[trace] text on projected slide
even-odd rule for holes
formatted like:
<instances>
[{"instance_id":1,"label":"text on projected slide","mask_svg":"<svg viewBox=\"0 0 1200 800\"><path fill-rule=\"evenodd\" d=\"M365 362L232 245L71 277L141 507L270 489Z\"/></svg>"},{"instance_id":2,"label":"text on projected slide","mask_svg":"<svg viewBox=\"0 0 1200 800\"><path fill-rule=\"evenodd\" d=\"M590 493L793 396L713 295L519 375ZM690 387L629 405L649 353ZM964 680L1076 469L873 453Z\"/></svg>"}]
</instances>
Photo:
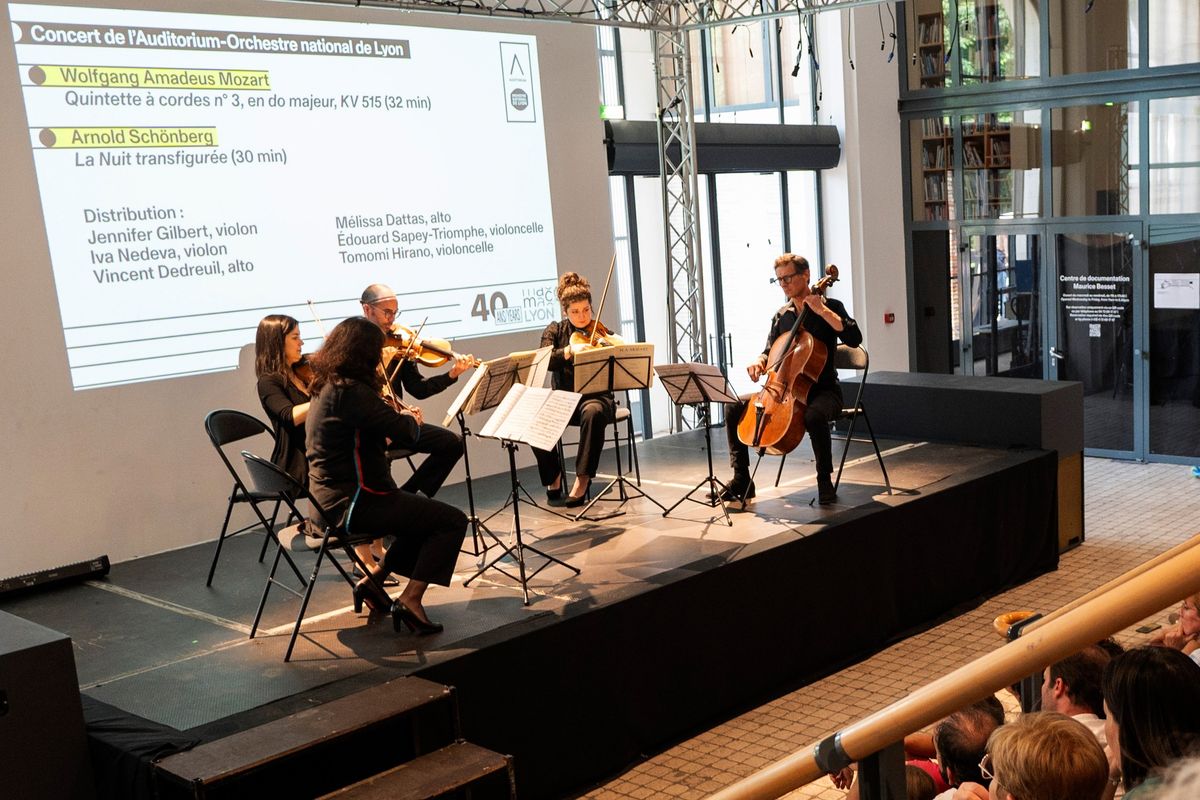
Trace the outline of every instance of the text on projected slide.
<instances>
[{"instance_id":1,"label":"text on projected slide","mask_svg":"<svg viewBox=\"0 0 1200 800\"><path fill-rule=\"evenodd\" d=\"M234 368L262 315L287 312L301 319L304 338L317 339L305 302L312 298L328 322L359 313L356 298L368 283L388 283L399 295L401 317L451 339L538 328L559 315L552 291L557 273L535 40L529 36L382 25L12 4L8 8L73 384L85 388Z\"/></svg>"}]
</instances>

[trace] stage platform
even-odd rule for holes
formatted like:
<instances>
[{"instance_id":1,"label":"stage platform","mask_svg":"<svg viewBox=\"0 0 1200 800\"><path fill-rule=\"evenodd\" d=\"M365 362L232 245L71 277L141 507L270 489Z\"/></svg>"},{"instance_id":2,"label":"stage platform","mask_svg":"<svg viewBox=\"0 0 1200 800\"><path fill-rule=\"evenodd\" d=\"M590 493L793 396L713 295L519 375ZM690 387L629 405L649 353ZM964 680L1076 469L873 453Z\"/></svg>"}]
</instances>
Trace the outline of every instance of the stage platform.
<instances>
[{"instance_id":1,"label":"stage platform","mask_svg":"<svg viewBox=\"0 0 1200 800\"><path fill-rule=\"evenodd\" d=\"M888 496L870 446L853 447L835 506L809 505L816 484L807 441L788 460L780 487L770 488L779 461L768 456L758 474L758 498L727 527L717 509L686 502L667 519L646 499L634 499L613 519L575 523L522 504L526 541L582 570L578 576L553 564L531 582L531 605L523 605L519 586L494 571L464 588L480 559L464 553L451 588L432 587L425 600L430 617L445 624L445 633L426 638L394 633L388 623L352 613L348 588L332 569L322 575L291 664L281 660L299 601L273 591L258 638L247 638L269 563L256 562L263 536L254 532L227 542L211 589L204 586L212 542L119 564L103 580L1 601L0 609L71 636L84 695L206 742L408 674L456 687L464 737L477 744L514 755L521 798L564 797L677 739L782 691L815 680L959 609L1057 566L1055 455L1052 451L999 449L885 440L885 456L895 493ZM705 476L704 436L693 432L639 444L643 490L668 507ZM507 475L475 482L481 516L502 505L508 488ZM181 521L201 535L218 529L225 500L214 496L211 519ZM511 515L493 517L490 527L508 542ZM534 499L544 499L533 469L521 472ZM439 499L466 506L463 488L453 485ZM302 571L311 568L312 555L297 541L294 550ZM727 475L723 442L715 446L719 478ZM472 450L497 444L475 439ZM614 468L607 452L600 470Z\"/></svg>"}]
</instances>

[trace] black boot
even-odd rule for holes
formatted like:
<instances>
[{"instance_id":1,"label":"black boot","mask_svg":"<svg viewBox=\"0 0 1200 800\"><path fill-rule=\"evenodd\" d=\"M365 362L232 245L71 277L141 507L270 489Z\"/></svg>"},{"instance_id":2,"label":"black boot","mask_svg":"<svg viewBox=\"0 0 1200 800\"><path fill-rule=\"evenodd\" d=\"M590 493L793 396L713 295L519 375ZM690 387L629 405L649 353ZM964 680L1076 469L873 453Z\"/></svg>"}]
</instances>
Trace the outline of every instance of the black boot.
<instances>
[{"instance_id":1,"label":"black boot","mask_svg":"<svg viewBox=\"0 0 1200 800\"><path fill-rule=\"evenodd\" d=\"M837 495L833 483L829 474L818 475L817 483L818 491L818 501L820 505L827 505L835 503L837 499Z\"/></svg>"}]
</instances>

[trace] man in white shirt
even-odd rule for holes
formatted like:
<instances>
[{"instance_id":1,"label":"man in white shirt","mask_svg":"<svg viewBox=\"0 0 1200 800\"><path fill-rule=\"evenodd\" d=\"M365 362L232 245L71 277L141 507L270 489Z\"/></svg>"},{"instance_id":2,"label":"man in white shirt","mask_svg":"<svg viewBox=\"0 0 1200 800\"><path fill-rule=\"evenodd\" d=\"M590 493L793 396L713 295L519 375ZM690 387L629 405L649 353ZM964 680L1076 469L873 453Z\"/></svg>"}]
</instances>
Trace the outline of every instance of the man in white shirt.
<instances>
[{"instance_id":1,"label":"man in white shirt","mask_svg":"<svg viewBox=\"0 0 1200 800\"><path fill-rule=\"evenodd\" d=\"M1041 710L1062 713L1079 721L1093 733L1102 747L1106 745L1101 687L1101 682L1103 671L1111 656L1099 646L1093 645L1045 668L1041 691Z\"/></svg>"}]
</instances>

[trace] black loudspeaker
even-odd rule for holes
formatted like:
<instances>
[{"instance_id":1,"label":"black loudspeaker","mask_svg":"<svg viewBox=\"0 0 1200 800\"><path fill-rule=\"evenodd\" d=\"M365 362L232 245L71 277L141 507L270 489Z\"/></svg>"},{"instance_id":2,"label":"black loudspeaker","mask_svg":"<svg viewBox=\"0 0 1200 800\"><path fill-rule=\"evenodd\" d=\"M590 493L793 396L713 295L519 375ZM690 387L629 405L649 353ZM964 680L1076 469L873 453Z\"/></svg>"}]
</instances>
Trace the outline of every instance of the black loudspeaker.
<instances>
[{"instance_id":1,"label":"black loudspeaker","mask_svg":"<svg viewBox=\"0 0 1200 800\"><path fill-rule=\"evenodd\" d=\"M827 169L836 166L840 159L840 138L836 127L827 125L804 125L695 123L695 146L697 170L702 173L732 173ZM605 141L610 175L631 175L651 176L659 174L657 127L656 122L605 120ZM674 146L673 157L678 159L678 146Z\"/></svg>"},{"instance_id":2,"label":"black loudspeaker","mask_svg":"<svg viewBox=\"0 0 1200 800\"><path fill-rule=\"evenodd\" d=\"M0 795L25 800L91 800L96 796L70 637L0 611Z\"/></svg>"}]
</instances>

